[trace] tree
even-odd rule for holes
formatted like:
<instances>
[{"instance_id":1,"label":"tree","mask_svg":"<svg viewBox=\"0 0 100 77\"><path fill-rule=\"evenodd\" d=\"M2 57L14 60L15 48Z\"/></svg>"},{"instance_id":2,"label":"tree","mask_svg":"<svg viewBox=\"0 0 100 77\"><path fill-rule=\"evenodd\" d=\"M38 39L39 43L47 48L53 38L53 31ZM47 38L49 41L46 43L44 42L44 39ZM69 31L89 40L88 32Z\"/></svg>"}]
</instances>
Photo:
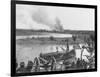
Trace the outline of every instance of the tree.
<instances>
[{"instance_id":1,"label":"tree","mask_svg":"<svg viewBox=\"0 0 100 77\"><path fill-rule=\"evenodd\" d=\"M95 37L92 33L90 36L90 39L94 42L95 41Z\"/></svg>"},{"instance_id":2,"label":"tree","mask_svg":"<svg viewBox=\"0 0 100 77\"><path fill-rule=\"evenodd\" d=\"M73 34L72 38L74 42L76 41L77 37L74 35Z\"/></svg>"},{"instance_id":3,"label":"tree","mask_svg":"<svg viewBox=\"0 0 100 77\"><path fill-rule=\"evenodd\" d=\"M86 44L88 44L89 47L90 45L90 38L88 36L84 36L84 40Z\"/></svg>"},{"instance_id":4,"label":"tree","mask_svg":"<svg viewBox=\"0 0 100 77\"><path fill-rule=\"evenodd\" d=\"M53 36L50 36L50 40L55 40Z\"/></svg>"},{"instance_id":5,"label":"tree","mask_svg":"<svg viewBox=\"0 0 100 77\"><path fill-rule=\"evenodd\" d=\"M74 42L75 45L76 43L77 36L75 35L73 35L72 38Z\"/></svg>"},{"instance_id":6,"label":"tree","mask_svg":"<svg viewBox=\"0 0 100 77\"><path fill-rule=\"evenodd\" d=\"M91 34L90 37L90 38L92 42L92 47L94 48L96 47L94 45L95 41L95 35ZM93 47L93 46L94 46L94 47Z\"/></svg>"},{"instance_id":7,"label":"tree","mask_svg":"<svg viewBox=\"0 0 100 77\"><path fill-rule=\"evenodd\" d=\"M95 38L93 34L90 34L89 37L85 36L84 39L84 40L88 45L88 47L86 48L88 52L92 55L95 48L94 46ZM92 43L91 44L91 42L92 42Z\"/></svg>"},{"instance_id":8,"label":"tree","mask_svg":"<svg viewBox=\"0 0 100 77\"><path fill-rule=\"evenodd\" d=\"M82 59L83 52L85 48L85 46L82 46L81 55L81 61Z\"/></svg>"},{"instance_id":9,"label":"tree","mask_svg":"<svg viewBox=\"0 0 100 77\"><path fill-rule=\"evenodd\" d=\"M67 48L66 52L70 51L69 50L69 40L67 39L64 41L67 42Z\"/></svg>"}]
</instances>

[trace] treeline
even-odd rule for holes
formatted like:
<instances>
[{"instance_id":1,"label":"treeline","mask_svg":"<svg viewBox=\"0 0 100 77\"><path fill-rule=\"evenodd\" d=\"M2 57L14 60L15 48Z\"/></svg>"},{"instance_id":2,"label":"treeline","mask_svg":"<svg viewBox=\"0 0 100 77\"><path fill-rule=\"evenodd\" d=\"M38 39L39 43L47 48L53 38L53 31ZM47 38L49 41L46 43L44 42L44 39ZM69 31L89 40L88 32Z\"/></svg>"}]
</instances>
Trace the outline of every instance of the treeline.
<instances>
[{"instance_id":1,"label":"treeline","mask_svg":"<svg viewBox=\"0 0 100 77\"><path fill-rule=\"evenodd\" d=\"M68 34L94 34L95 32L94 31L82 30L83 31L79 30L68 30L58 31L52 30L54 31L42 30L35 30L29 29L31 30L25 29L16 29L16 35L30 35L37 34L35 35L40 34L41 36L43 32L44 33L55 33ZM42 33L41 33L41 32L42 32Z\"/></svg>"}]
</instances>

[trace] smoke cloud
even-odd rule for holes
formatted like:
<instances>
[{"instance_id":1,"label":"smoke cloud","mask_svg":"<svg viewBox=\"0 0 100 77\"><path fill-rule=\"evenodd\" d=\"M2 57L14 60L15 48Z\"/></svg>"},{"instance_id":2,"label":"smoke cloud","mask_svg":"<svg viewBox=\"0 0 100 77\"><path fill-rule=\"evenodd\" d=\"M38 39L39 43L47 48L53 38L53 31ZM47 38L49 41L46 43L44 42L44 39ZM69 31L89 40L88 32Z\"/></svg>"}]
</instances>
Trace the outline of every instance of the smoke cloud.
<instances>
[{"instance_id":1,"label":"smoke cloud","mask_svg":"<svg viewBox=\"0 0 100 77\"><path fill-rule=\"evenodd\" d=\"M35 6L21 5L16 5L16 27L20 29L33 29L38 30L42 29L45 30L49 30L62 31L63 29L63 28L60 21L58 17L56 17L56 14L55 16L53 11L51 12L47 7L41 6Z\"/></svg>"},{"instance_id":2,"label":"smoke cloud","mask_svg":"<svg viewBox=\"0 0 100 77\"><path fill-rule=\"evenodd\" d=\"M58 17L54 18L55 17L51 18L50 15L49 13L48 15L48 11L47 13L46 9L41 8L39 9L35 12L32 14L32 20L38 23L43 24L47 26L52 30L59 31L63 31L63 28L60 21Z\"/></svg>"}]
</instances>

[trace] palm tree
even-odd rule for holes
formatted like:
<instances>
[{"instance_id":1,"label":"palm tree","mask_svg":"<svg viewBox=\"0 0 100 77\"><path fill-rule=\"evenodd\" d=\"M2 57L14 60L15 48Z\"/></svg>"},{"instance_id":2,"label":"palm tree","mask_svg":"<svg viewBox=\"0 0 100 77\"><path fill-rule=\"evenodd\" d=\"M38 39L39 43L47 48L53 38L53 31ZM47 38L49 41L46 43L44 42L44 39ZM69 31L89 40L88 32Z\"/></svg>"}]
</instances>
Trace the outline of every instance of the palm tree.
<instances>
[{"instance_id":1,"label":"palm tree","mask_svg":"<svg viewBox=\"0 0 100 77\"><path fill-rule=\"evenodd\" d=\"M83 52L85 48L85 46L82 46L81 55L81 61L82 59Z\"/></svg>"},{"instance_id":2,"label":"palm tree","mask_svg":"<svg viewBox=\"0 0 100 77\"><path fill-rule=\"evenodd\" d=\"M91 34L90 37L90 38L92 42L92 48L94 45L95 39L95 35Z\"/></svg>"},{"instance_id":3,"label":"palm tree","mask_svg":"<svg viewBox=\"0 0 100 77\"><path fill-rule=\"evenodd\" d=\"M67 43L67 47L66 52L70 51L69 50L69 40L67 39L64 41Z\"/></svg>"},{"instance_id":4,"label":"palm tree","mask_svg":"<svg viewBox=\"0 0 100 77\"><path fill-rule=\"evenodd\" d=\"M88 47L86 47L87 52L88 51L92 56L94 49L96 48L94 47L95 38L94 35L91 34L91 35L89 35L89 37L86 36L84 37L84 40L88 44ZM91 44L91 41L92 41L92 44ZM91 46L92 45L92 46Z\"/></svg>"},{"instance_id":5,"label":"palm tree","mask_svg":"<svg viewBox=\"0 0 100 77\"><path fill-rule=\"evenodd\" d=\"M95 41L95 37L92 33L90 36L90 39L94 42Z\"/></svg>"},{"instance_id":6,"label":"palm tree","mask_svg":"<svg viewBox=\"0 0 100 77\"><path fill-rule=\"evenodd\" d=\"M74 42L75 45L76 43L77 36L75 35L73 35L72 38Z\"/></svg>"},{"instance_id":7,"label":"palm tree","mask_svg":"<svg viewBox=\"0 0 100 77\"><path fill-rule=\"evenodd\" d=\"M74 35L73 34L72 38L75 43L77 37Z\"/></svg>"}]
</instances>

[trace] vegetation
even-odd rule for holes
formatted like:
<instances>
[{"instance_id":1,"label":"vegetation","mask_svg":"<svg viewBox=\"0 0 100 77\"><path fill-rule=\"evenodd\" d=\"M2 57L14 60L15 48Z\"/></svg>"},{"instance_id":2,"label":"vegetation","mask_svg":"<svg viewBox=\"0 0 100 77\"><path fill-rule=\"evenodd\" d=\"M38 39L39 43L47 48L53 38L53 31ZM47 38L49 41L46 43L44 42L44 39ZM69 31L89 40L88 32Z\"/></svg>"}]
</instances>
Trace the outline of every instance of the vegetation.
<instances>
[{"instance_id":1,"label":"vegetation","mask_svg":"<svg viewBox=\"0 0 100 77\"><path fill-rule=\"evenodd\" d=\"M94 45L95 41L95 38L94 33L93 35L91 31L90 34L85 34L83 35L81 34L82 37L80 38L79 39L80 35L79 33L75 35L74 33L72 37L71 39L72 39L74 43L71 45L73 45L73 49L71 51L69 48L70 43L70 39L67 39L63 40L66 44L66 49L63 49L62 47L62 51L67 51L64 53L60 53L57 47L56 48L57 52L48 53L46 54L40 53L39 57L36 57L33 61L35 62L29 61L28 62L28 63L26 67L25 68L25 63L23 62L20 63L20 67L19 68L17 62L16 65L16 72L19 73L37 72L50 71L55 71L70 70L85 69L91 69L95 68L95 43ZM76 52L75 54L76 49L75 46L79 46L79 43L77 43L77 40L81 40L84 41L84 44L81 48L80 46L81 53L81 58L76 58ZM89 56L85 55L83 55L84 49L86 49L90 54ZM52 41L56 40L52 35L49 39ZM85 61L82 57L84 56L86 57L88 61ZM72 34L74 32L73 30ZM81 31L80 33L82 33Z\"/></svg>"},{"instance_id":2,"label":"vegetation","mask_svg":"<svg viewBox=\"0 0 100 77\"><path fill-rule=\"evenodd\" d=\"M72 30L68 30L58 31L51 30L53 31L41 30L28 30L24 29L26 30L22 29L16 29L16 35L18 36L23 35L21 36L26 35L31 35L35 34L36 36L36 34L49 33L58 33L63 34L61 33L66 34L77 34L75 35L80 34L94 34L94 31L89 31L88 30L84 31L86 30L82 31L76 30L78 31L74 30L76 31Z\"/></svg>"},{"instance_id":3,"label":"vegetation","mask_svg":"<svg viewBox=\"0 0 100 77\"><path fill-rule=\"evenodd\" d=\"M55 40L53 36L50 36L50 40L53 40L51 41Z\"/></svg>"}]
</instances>

